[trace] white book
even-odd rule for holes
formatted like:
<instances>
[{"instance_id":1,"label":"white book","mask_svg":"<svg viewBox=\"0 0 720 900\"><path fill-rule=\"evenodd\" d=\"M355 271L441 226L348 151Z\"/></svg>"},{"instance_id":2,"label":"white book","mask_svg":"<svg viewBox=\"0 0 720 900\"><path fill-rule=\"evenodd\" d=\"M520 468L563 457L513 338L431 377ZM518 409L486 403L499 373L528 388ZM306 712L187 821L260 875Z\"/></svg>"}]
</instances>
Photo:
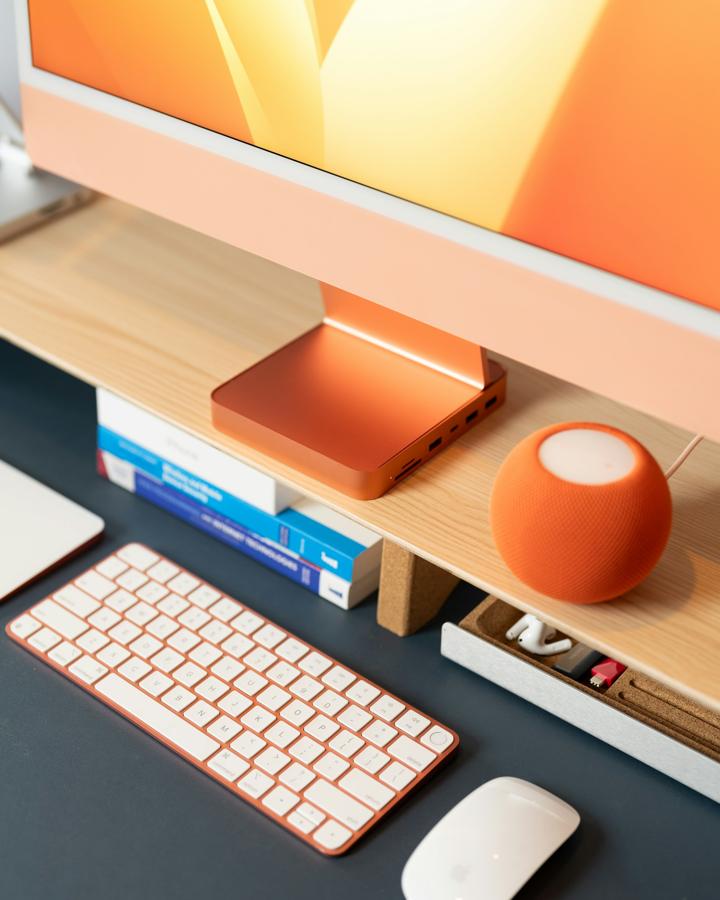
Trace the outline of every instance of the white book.
<instances>
[{"instance_id":1,"label":"white book","mask_svg":"<svg viewBox=\"0 0 720 900\"><path fill-rule=\"evenodd\" d=\"M230 494L274 516L303 497L299 492L153 414L99 387L96 392L98 424L129 440L141 445L149 451L215 485Z\"/></svg>"}]
</instances>

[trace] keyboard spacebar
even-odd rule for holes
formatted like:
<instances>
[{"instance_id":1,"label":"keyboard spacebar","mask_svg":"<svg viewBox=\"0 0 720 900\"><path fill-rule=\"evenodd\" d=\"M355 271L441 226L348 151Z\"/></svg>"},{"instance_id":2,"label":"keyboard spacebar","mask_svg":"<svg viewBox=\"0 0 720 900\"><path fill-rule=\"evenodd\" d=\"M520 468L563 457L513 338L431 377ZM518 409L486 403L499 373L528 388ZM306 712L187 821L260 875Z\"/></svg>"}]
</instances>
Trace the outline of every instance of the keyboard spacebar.
<instances>
[{"instance_id":1,"label":"keyboard spacebar","mask_svg":"<svg viewBox=\"0 0 720 900\"><path fill-rule=\"evenodd\" d=\"M125 711L174 744L180 749L199 761L203 761L221 745L186 721L115 674L111 673L94 685L95 689Z\"/></svg>"}]
</instances>

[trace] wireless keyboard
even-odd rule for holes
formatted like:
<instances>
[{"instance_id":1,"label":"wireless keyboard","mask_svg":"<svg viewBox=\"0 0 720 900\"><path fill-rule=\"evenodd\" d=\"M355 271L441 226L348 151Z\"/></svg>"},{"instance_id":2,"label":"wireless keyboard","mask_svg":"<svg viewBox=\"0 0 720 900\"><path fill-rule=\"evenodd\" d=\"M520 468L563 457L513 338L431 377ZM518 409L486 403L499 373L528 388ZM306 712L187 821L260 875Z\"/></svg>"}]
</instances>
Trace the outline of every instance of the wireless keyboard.
<instances>
[{"instance_id":1,"label":"wireless keyboard","mask_svg":"<svg viewBox=\"0 0 720 900\"><path fill-rule=\"evenodd\" d=\"M12 639L322 853L336 856L345 852L457 749L458 735L427 716L145 546L136 543L125 546L11 622L6 629Z\"/></svg>"}]
</instances>

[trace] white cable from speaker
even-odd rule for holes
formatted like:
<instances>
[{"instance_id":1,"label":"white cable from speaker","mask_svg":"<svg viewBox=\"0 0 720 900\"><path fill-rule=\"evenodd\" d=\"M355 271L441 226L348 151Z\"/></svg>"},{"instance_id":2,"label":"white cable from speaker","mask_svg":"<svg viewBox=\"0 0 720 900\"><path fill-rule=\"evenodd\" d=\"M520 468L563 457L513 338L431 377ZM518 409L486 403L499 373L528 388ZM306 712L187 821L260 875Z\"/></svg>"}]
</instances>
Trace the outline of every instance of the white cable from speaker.
<instances>
[{"instance_id":1,"label":"white cable from speaker","mask_svg":"<svg viewBox=\"0 0 720 900\"><path fill-rule=\"evenodd\" d=\"M677 458L665 472L666 479L670 479L675 472L679 469L693 451L703 439L702 435L696 434Z\"/></svg>"}]
</instances>

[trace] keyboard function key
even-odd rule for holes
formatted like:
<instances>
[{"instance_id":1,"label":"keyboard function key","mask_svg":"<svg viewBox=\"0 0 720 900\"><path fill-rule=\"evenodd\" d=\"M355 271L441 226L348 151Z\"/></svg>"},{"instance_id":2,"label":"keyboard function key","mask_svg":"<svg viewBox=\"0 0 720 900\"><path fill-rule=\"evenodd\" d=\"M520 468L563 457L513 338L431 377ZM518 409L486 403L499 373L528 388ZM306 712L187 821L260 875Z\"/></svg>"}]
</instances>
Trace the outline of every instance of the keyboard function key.
<instances>
[{"instance_id":1,"label":"keyboard function key","mask_svg":"<svg viewBox=\"0 0 720 900\"><path fill-rule=\"evenodd\" d=\"M10 629L18 638L25 639L41 628L41 623L28 614L24 614L11 623Z\"/></svg>"},{"instance_id":2,"label":"keyboard function key","mask_svg":"<svg viewBox=\"0 0 720 900\"><path fill-rule=\"evenodd\" d=\"M207 623L212 618L209 614L198 607L191 606L178 616L178 622L182 625L193 631L197 631Z\"/></svg>"},{"instance_id":3,"label":"keyboard function key","mask_svg":"<svg viewBox=\"0 0 720 900\"><path fill-rule=\"evenodd\" d=\"M200 584L199 580L185 572L181 572L166 583L166 587L171 591L183 597L185 597L197 588Z\"/></svg>"},{"instance_id":4,"label":"keyboard function key","mask_svg":"<svg viewBox=\"0 0 720 900\"><path fill-rule=\"evenodd\" d=\"M435 726L420 737L420 742L438 754L450 747L454 739L452 734L439 726Z\"/></svg>"},{"instance_id":5,"label":"keyboard function key","mask_svg":"<svg viewBox=\"0 0 720 900\"><path fill-rule=\"evenodd\" d=\"M188 600L205 611L221 597L220 592L206 585L201 585L187 595Z\"/></svg>"},{"instance_id":6,"label":"keyboard function key","mask_svg":"<svg viewBox=\"0 0 720 900\"><path fill-rule=\"evenodd\" d=\"M156 603L156 608L163 613L176 619L182 612L188 609L190 605L188 601L176 594L170 594Z\"/></svg>"},{"instance_id":7,"label":"keyboard function key","mask_svg":"<svg viewBox=\"0 0 720 900\"><path fill-rule=\"evenodd\" d=\"M73 585L68 585L53 595L54 599L68 610L81 618L85 618L100 608L100 604L78 588Z\"/></svg>"},{"instance_id":8,"label":"keyboard function key","mask_svg":"<svg viewBox=\"0 0 720 900\"><path fill-rule=\"evenodd\" d=\"M286 633L270 624L266 624L261 628L255 632L253 636L255 641L265 647L271 649L281 642L287 637Z\"/></svg>"},{"instance_id":9,"label":"keyboard function key","mask_svg":"<svg viewBox=\"0 0 720 900\"><path fill-rule=\"evenodd\" d=\"M214 617L223 622L227 623L242 611L241 605L227 597L223 597L209 608L208 612Z\"/></svg>"},{"instance_id":10,"label":"keyboard function key","mask_svg":"<svg viewBox=\"0 0 720 900\"><path fill-rule=\"evenodd\" d=\"M337 691L344 691L356 680L356 676L339 665L335 665L327 672L323 675L322 680L324 683Z\"/></svg>"},{"instance_id":11,"label":"keyboard function key","mask_svg":"<svg viewBox=\"0 0 720 900\"><path fill-rule=\"evenodd\" d=\"M376 699L381 693L381 691L364 680L359 680L346 692L346 696L353 702L362 707L366 707Z\"/></svg>"},{"instance_id":12,"label":"keyboard function key","mask_svg":"<svg viewBox=\"0 0 720 900\"><path fill-rule=\"evenodd\" d=\"M264 620L262 618L248 610L245 610L231 622L232 627L246 635L250 635L264 624Z\"/></svg>"},{"instance_id":13,"label":"keyboard function key","mask_svg":"<svg viewBox=\"0 0 720 900\"><path fill-rule=\"evenodd\" d=\"M412 737L418 737L430 724L430 720L416 712L412 710L408 710L393 724L401 731Z\"/></svg>"},{"instance_id":14,"label":"keyboard function key","mask_svg":"<svg viewBox=\"0 0 720 900\"><path fill-rule=\"evenodd\" d=\"M117 551L117 556L129 565L134 567L140 571L144 571L159 560L158 555L139 544L135 543L131 543L122 548Z\"/></svg>"},{"instance_id":15,"label":"keyboard function key","mask_svg":"<svg viewBox=\"0 0 720 900\"><path fill-rule=\"evenodd\" d=\"M60 665L65 666L72 662L81 655L81 651L67 641L64 641L52 648L48 654L49 658Z\"/></svg>"},{"instance_id":16,"label":"keyboard function key","mask_svg":"<svg viewBox=\"0 0 720 900\"><path fill-rule=\"evenodd\" d=\"M105 601L105 605L119 613L123 613L129 608L137 602L135 596L125 589L118 589Z\"/></svg>"},{"instance_id":17,"label":"keyboard function key","mask_svg":"<svg viewBox=\"0 0 720 900\"><path fill-rule=\"evenodd\" d=\"M294 638L289 638L275 648L275 651L279 657L291 663L295 663L307 653L309 648Z\"/></svg>"},{"instance_id":18,"label":"keyboard function key","mask_svg":"<svg viewBox=\"0 0 720 900\"><path fill-rule=\"evenodd\" d=\"M132 593L148 581L148 577L136 569L130 568L116 579L116 584L120 587Z\"/></svg>"},{"instance_id":19,"label":"keyboard function key","mask_svg":"<svg viewBox=\"0 0 720 900\"><path fill-rule=\"evenodd\" d=\"M110 556L95 566L96 571L107 579L113 580L128 568L127 564L119 558L115 556Z\"/></svg>"},{"instance_id":20,"label":"keyboard function key","mask_svg":"<svg viewBox=\"0 0 720 900\"><path fill-rule=\"evenodd\" d=\"M29 644L42 652L46 652L57 644L62 640L61 636L47 627L43 627L31 635L28 639Z\"/></svg>"},{"instance_id":21,"label":"keyboard function key","mask_svg":"<svg viewBox=\"0 0 720 900\"><path fill-rule=\"evenodd\" d=\"M386 722L391 722L405 709L405 705L396 700L388 695L384 694L370 707L370 712Z\"/></svg>"},{"instance_id":22,"label":"keyboard function key","mask_svg":"<svg viewBox=\"0 0 720 900\"><path fill-rule=\"evenodd\" d=\"M95 571L91 570L76 579L75 584L92 597L99 601L103 600L117 589L112 581Z\"/></svg>"},{"instance_id":23,"label":"keyboard function key","mask_svg":"<svg viewBox=\"0 0 720 900\"><path fill-rule=\"evenodd\" d=\"M177 575L180 571L178 567L166 560L161 560L146 571L150 578L163 585L170 579Z\"/></svg>"},{"instance_id":24,"label":"keyboard function key","mask_svg":"<svg viewBox=\"0 0 720 900\"><path fill-rule=\"evenodd\" d=\"M155 581L150 580L137 590L136 594L138 598L152 605L154 605L167 596L169 592L167 588Z\"/></svg>"}]
</instances>

